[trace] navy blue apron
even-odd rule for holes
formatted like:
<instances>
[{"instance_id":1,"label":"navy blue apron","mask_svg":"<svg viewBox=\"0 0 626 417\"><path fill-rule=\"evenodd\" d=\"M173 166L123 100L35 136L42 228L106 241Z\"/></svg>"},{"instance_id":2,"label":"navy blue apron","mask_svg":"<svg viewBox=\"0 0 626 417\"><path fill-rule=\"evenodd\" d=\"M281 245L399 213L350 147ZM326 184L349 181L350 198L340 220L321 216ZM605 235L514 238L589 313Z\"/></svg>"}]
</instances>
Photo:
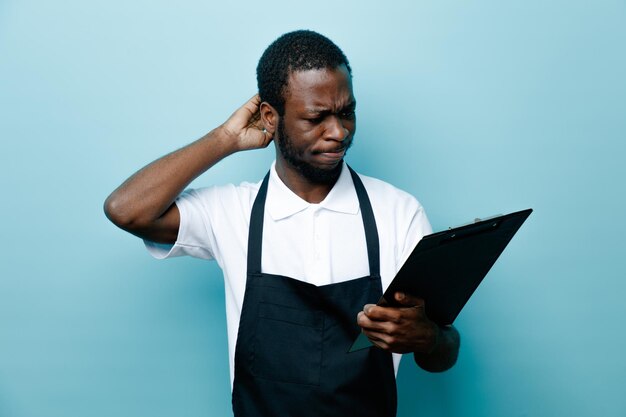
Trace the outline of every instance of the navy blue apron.
<instances>
[{"instance_id":1,"label":"navy blue apron","mask_svg":"<svg viewBox=\"0 0 626 417\"><path fill-rule=\"evenodd\" d=\"M380 272L378 235L374 216L367 193L358 175L349 167L359 200L366 237L370 275L339 283L318 286L284 276L261 273L264 206L267 193L269 174L265 177L253 205L249 227L247 280L235 352L235 373L232 402L235 417L344 417L348 416L369 417L396 417L396 387L392 355L380 349L370 348L350 353L346 352L360 331L356 321L357 314L366 303L376 303L382 294Z\"/></svg>"}]
</instances>

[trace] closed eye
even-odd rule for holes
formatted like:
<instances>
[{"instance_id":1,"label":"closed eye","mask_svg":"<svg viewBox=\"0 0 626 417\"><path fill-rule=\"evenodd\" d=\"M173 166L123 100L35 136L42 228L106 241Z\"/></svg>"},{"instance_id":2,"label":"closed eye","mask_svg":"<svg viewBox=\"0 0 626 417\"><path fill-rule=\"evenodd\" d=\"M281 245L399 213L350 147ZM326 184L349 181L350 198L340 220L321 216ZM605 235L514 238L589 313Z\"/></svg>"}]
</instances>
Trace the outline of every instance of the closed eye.
<instances>
[{"instance_id":1,"label":"closed eye","mask_svg":"<svg viewBox=\"0 0 626 417\"><path fill-rule=\"evenodd\" d=\"M339 114L340 117L344 119L351 119L355 117L355 110L347 110L349 111L344 111L340 113Z\"/></svg>"},{"instance_id":2,"label":"closed eye","mask_svg":"<svg viewBox=\"0 0 626 417\"><path fill-rule=\"evenodd\" d=\"M312 124L318 124L322 122L324 120L325 116L326 115L322 115L320 116L308 118L306 119L307 121L308 122Z\"/></svg>"}]
</instances>

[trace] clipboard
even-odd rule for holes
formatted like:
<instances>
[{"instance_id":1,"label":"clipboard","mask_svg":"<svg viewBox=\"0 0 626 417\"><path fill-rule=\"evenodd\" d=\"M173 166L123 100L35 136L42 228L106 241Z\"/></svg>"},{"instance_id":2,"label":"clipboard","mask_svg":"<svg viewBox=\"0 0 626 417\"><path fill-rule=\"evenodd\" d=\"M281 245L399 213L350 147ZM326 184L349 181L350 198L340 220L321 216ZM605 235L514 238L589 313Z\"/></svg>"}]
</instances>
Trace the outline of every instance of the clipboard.
<instances>
[{"instance_id":1,"label":"clipboard","mask_svg":"<svg viewBox=\"0 0 626 417\"><path fill-rule=\"evenodd\" d=\"M395 277L377 304L383 306L401 306L394 300L394 294L399 291L423 298L425 302L426 313L429 319L442 326L451 325L515 234L531 213L532 208L504 215L500 215L484 220L477 220L473 223L425 236L420 240ZM348 351L351 352L373 346L362 331Z\"/></svg>"}]
</instances>

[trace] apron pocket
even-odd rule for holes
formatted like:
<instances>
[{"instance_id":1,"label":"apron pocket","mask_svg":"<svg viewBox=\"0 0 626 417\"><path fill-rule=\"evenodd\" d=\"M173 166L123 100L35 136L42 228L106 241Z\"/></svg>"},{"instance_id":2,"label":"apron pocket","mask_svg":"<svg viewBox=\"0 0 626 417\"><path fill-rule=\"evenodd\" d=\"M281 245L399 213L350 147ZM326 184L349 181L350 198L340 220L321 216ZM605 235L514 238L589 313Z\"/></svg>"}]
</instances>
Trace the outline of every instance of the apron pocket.
<instances>
[{"instance_id":1,"label":"apron pocket","mask_svg":"<svg viewBox=\"0 0 626 417\"><path fill-rule=\"evenodd\" d=\"M322 351L322 344L324 317L321 311L304 310L268 303L259 303L258 317L254 342L252 370L253 374L260 378L289 383L312 385L319 385Z\"/></svg>"}]
</instances>

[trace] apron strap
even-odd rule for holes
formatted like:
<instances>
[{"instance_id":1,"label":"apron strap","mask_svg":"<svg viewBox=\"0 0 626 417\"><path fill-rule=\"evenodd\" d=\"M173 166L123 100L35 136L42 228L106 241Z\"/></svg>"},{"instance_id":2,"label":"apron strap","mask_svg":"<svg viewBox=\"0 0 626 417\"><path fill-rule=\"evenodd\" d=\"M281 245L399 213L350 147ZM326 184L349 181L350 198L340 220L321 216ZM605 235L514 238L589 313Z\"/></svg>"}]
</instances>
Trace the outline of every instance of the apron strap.
<instances>
[{"instance_id":1,"label":"apron strap","mask_svg":"<svg viewBox=\"0 0 626 417\"><path fill-rule=\"evenodd\" d=\"M380 277L380 271L379 238L374 214L367 192L358 174L348 165L351 174L359 202L366 236L366 240L370 272L370 276L375 277Z\"/></svg>"},{"instance_id":2,"label":"apron strap","mask_svg":"<svg viewBox=\"0 0 626 417\"><path fill-rule=\"evenodd\" d=\"M250 219L248 242L247 271L248 274L261 274L262 247L262 241L264 217L264 210L267 193L270 172L268 172L265 177L260 187L252 208Z\"/></svg>"},{"instance_id":3,"label":"apron strap","mask_svg":"<svg viewBox=\"0 0 626 417\"><path fill-rule=\"evenodd\" d=\"M254 202L251 213L248 241L248 247L247 268L248 274L261 274L262 245L264 210L268 187L270 173L268 172L264 178ZM370 273L371 277L380 277L380 272L379 238L375 219L369 198L365 188L357 173L348 165L358 198L365 231Z\"/></svg>"}]
</instances>

